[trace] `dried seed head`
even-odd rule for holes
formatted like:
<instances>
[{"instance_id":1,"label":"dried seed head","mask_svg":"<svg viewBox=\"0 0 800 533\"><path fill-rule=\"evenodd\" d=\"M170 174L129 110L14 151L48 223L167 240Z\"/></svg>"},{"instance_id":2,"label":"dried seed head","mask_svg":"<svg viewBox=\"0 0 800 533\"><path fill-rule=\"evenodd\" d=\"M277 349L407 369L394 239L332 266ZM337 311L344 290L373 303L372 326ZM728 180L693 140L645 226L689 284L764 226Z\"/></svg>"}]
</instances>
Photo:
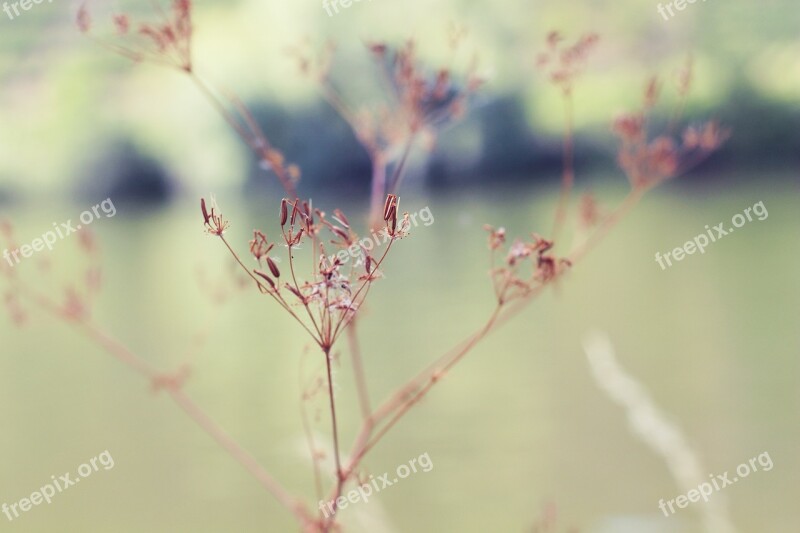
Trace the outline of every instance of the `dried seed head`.
<instances>
[{"instance_id":1,"label":"dried seed head","mask_svg":"<svg viewBox=\"0 0 800 533\"><path fill-rule=\"evenodd\" d=\"M271 272L277 278L281 277L280 276L280 271L275 263L271 258L267 257L267 263Z\"/></svg>"},{"instance_id":2,"label":"dried seed head","mask_svg":"<svg viewBox=\"0 0 800 533\"><path fill-rule=\"evenodd\" d=\"M634 114L625 114L618 117L613 121L612 129L616 135L620 137L623 141L630 142L634 142L642 137L644 133L644 116L640 113Z\"/></svg>"},{"instance_id":3,"label":"dried seed head","mask_svg":"<svg viewBox=\"0 0 800 533\"><path fill-rule=\"evenodd\" d=\"M76 22L80 32L85 33L89 32L91 25L91 18L86 7L85 3L80 6L76 19Z\"/></svg>"},{"instance_id":4,"label":"dried seed head","mask_svg":"<svg viewBox=\"0 0 800 533\"><path fill-rule=\"evenodd\" d=\"M285 238L286 242L288 246L294 246L300 243L305 232L307 228L301 227L299 231L295 234L290 230L288 234Z\"/></svg>"},{"instance_id":5,"label":"dried seed head","mask_svg":"<svg viewBox=\"0 0 800 533\"><path fill-rule=\"evenodd\" d=\"M281 202L281 204L280 223L282 227L286 224L288 217L288 203L287 199L283 198Z\"/></svg>"},{"instance_id":6,"label":"dried seed head","mask_svg":"<svg viewBox=\"0 0 800 533\"><path fill-rule=\"evenodd\" d=\"M205 199L201 199L201 209L203 213L206 230L210 235L222 236L229 226L228 221L224 219L219 211L213 196L212 195L210 211L206 206Z\"/></svg>"},{"instance_id":7,"label":"dried seed head","mask_svg":"<svg viewBox=\"0 0 800 533\"><path fill-rule=\"evenodd\" d=\"M291 180L294 182L298 182L301 176L301 171L299 167L295 164L290 164L287 168L288 173Z\"/></svg>"},{"instance_id":8,"label":"dried seed head","mask_svg":"<svg viewBox=\"0 0 800 533\"><path fill-rule=\"evenodd\" d=\"M648 82L645 90L644 103L646 108L652 108L656 103L658 99L660 90L660 84L658 78L654 75Z\"/></svg>"},{"instance_id":9,"label":"dried seed head","mask_svg":"<svg viewBox=\"0 0 800 533\"><path fill-rule=\"evenodd\" d=\"M254 270L255 274L266 281L270 286L271 288L275 289L276 287L275 282L265 273L259 270Z\"/></svg>"},{"instance_id":10,"label":"dried seed head","mask_svg":"<svg viewBox=\"0 0 800 533\"><path fill-rule=\"evenodd\" d=\"M129 17L125 14L113 15L113 21L119 35L127 35L129 30L130 24Z\"/></svg>"},{"instance_id":11,"label":"dried seed head","mask_svg":"<svg viewBox=\"0 0 800 533\"><path fill-rule=\"evenodd\" d=\"M258 230L254 230L254 235L253 240L250 241L250 251L254 258L259 262L271 251L274 246L274 243L269 243L265 234Z\"/></svg>"},{"instance_id":12,"label":"dried seed head","mask_svg":"<svg viewBox=\"0 0 800 533\"><path fill-rule=\"evenodd\" d=\"M287 284L284 284L286 288L298 298L302 301L305 302L306 300L304 296L294 287L290 284L286 283Z\"/></svg>"},{"instance_id":13,"label":"dried seed head","mask_svg":"<svg viewBox=\"0 0 800 533\"><path fill-rule=\"evenodd\" d=\"M387 49L387 45L383 43L368 43L367 45L369 49L377 58L382 59L386 55Z\"/></svg>"},{"instance_id":14,"label":"dried seed head","mask_svg":"<svg viewBox=\"0 0 800 533\"><path fill-rule=\"evenodd\" d=\"M210 217L210 216L207 209L205 199L201 197L201 209L204 219L204 224L208 224Z\"/></svg>"},{"instance_id":15,"label":"dried seed head","mask_svg":"<svg viewBox=\"0 0 800 533\"><path fill-rule=\"evenodd\" d=\"M678 88L678 94L682 97L688 94L692 84L693 78L693 59L690 54L686 59L684 66L679 70L677 82Z\"/></svg>"},{"instance_id":16,"label":"dried seed head","mask_svg":"<svg viewBox=\"0 0 800 533\"><path fill-rule=\"evenodd\" d=\"M338 236L339 237L347 244L351 242L350 236L343 230L342 229L335 226L331 226L330 228L331 232Z\"/></svg>"},{"instance_id":17,"label":"dried seed head","mask_svg":"<svg viewBox=\"0 0 800 533\"><path fill-rule=\"evenodd\" d=\"M339 209L335 209L334 212L334 220L335 220L341 224L347 229L350 229L350 225L348 220L344 214Z\"/></svg>"},{"instance_id":18,"label":"dried seed head","mask_svg":"<svg viewBox=\"0 0 800 533\"><path fill-rule=\"evenodd\" d=\"M397 196L393 194L389 194L387 197L384 208L384 221L389 221L391 214L392 208L396 212L398 204L398 200Z\"/></svg>"}]
</instances>

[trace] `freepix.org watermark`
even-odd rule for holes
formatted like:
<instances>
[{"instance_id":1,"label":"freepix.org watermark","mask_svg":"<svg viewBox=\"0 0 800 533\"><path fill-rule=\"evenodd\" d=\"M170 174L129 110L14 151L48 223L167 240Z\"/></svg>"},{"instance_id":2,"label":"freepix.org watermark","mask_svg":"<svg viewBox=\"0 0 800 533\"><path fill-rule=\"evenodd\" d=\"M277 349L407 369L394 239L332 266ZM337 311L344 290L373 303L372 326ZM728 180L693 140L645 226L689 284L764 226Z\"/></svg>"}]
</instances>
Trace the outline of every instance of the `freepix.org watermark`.
<instances>
[{"instance_id":1,"label":"freepix.org watermark","mask_svg":"<svg viewBox=\"0 0 800 533\"><path fill-rule=\"evenodd\" d=\"M673 265L672 260L681 261L688 255L692 255L698 251L703 255L707 246L734 232L736 228L742 228L746 223L754 220L754 214L759 222L768 219L768 212L762 200L751 207L746 208L743 212L733 216L731 220L732 227L724 228L726 223L722 222L712 227L705 225L706 232L698 235L684 245L662 255L659 251L655 255L655 260L663 270Z\"/></svg>"},{"instance_id":2,"label":"freepix.org watermark","mask_svg":"<svg viewBox=\"0 0 800 533\"><path fill-rule=\"evenodd\" d=\"M0 509L9 521L13 521L24 513L45 502L50 504L54 496L77 484L84 479L99 471L101 465L106 472L114 467L114 460L109 451L107 450L78 467L78 477L73 477L72 473L65 473L57 478L55 475L51 476L51 482L43 486L28 497L23 498L17 502L11 504L3 503Z\"/></svg>"},{"instance_id":3,"label":"freepix.org watermark","mask_svg":"<svg viewBox=\"0 0 800 533\"><path fill-rule=\"evenodd\" d=\"M8 263L12 267L21 262L21 258L29 258L37 252L43 251L45 247L51 251L58 240L62 240L68 236L79 231L85 226L90 224L96 219L101 218L101 212L108 218L113 217L116 213L116 208L110 198L81 213L79 217L81 224L76 225L70 220L64 223L53 223L53 230L47 231L39 238L34 239L30 244L25 244L16 249L9 250L5 249L3 252L3 257Z\"/></svg>"},{"instance_id":4,"label":"freepix.org watermark","mask_svg":"<svg viewBox=\"0 0 800 533\"><path fill-rule=\"evenodd\" d=\"M336 254L329 256L328 261L332 264L337 257L341 264L346 264L351 258L359 260L353 266L360 266L365 260L365 253L379 247L379 244L388 242L391 238L388 232L385 228L377 233L373 230L370 237L365 237L345 250L341 250ZM420 221L426 227L433 224L435 220L430 208L427 206L417 212L409 215L409 227L418 227Z\"/></svg>"},{"instance_id":5,"label":"freepix.org watermark","mask_svg":"<svg viewBox=\"0 0 800 533\"><path fill-rule=\"evenodd\" d=\"M9 18L9 19L13 20L14 16L18 16L21 14L19 8L24 9L22 10L26 11L30 10L34 4L39 4L43 2L43 0L19 0L21 1L11 3L7 2L3 2L2 8ZM48 3L52 3L52 0L48 0ZM12 16L12 9L14 13Z\"/></svg>"},{"instance_id":6,"label":"freepix.org watermark","mask_svg":"<svg viewBox=\"0 0 800 533\"><path fill-rule=\"evenodd\" d=\"M742 463L736 469L737 476L730 478L730 474L726 472L720 475L709 475L711 481L699 484L697 488L689 490L687 494L678 496L668 501L661 499L658 506L667 518L676 512L674 505L681 509L688 507L689 504L698 502L702 499L707 503L713 493L735 483L741 479L747 478L750 474L758 471L760 466L764 472L770 471L773 467L773 462L768 452L764 452L756 457L750 459L748 463ZM666 511L669 507L669 513Z\"/></svg>"},{"instance_id":7,"label":"freepix.org watermark","mask_svg":"<svg viewBox=\"0 0 800 533\"><path fill-rule=\"evenodd\" d=\"M335 12L337 15L339 12L339 7L343 8L349 8L353 3L357 3L363 0L322 0L322 6L331 18ZM365 0L370 2L373 0Z\"/></svg>"},{"instance_id":8,"label":"freepix.org watermark","mask_svg":"<svg viewBox=\"0 0 800 533\"><path fill-rule=\"evenodd\" d=\"M370 476L369 481L348 492L346 496L341 496L336 499L327 502L323 501L319 501L319 508L328 519L334 513L336 509L345 509L348 505L357 503L360 501L368 502L369 498L373 493L377 493L408 477L413 473L417 473L419 468L425 473L430 472L433 468L433 463L427 452L416 458L412 459L406 464L399 465L396 469L396 477L390 480L390 473L385 473L378 477Z\"/></svg>"},{"instance_id":9,"label":"freepix.org watermark","mask_svg":"<svg viewBox=\"0 0 800 533\"><path fill-rule=\"evenodd\" d=\"M685 10L688 4L694 4L699 0L675 0L673 1L667 2L665 7L662 3L658 3L657 9L658 13L665 19L663 20L669 20L677 14L673 10L673 5L676 10L681 11ZM667 10L669 13L669 18L667 15ZM706 2L706 0L702 0L702 2Z\"/></svg>"}]
</instances>

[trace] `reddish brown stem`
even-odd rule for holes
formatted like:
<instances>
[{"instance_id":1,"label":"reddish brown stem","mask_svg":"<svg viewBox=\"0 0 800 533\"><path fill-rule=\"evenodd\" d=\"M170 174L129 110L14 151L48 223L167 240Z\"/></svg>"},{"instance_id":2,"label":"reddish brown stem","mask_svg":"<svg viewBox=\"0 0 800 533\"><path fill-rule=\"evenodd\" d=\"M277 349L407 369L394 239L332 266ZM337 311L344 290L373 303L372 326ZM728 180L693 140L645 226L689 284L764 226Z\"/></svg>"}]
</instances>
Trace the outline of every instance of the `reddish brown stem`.
<instances>
[{"instance_id":1,"label":"reddish brown stem","mask_svg":"<svg viewBox=\"0 0 800 533\"><path fill-rule=\"evenodd\" d=\"M327 380L328 386L329 402L331 415L336 475L337 485L341 485L343 479L343 475L341 466L338 427L332 371L332 363L330 353L330 348L322 349L326 359ZM334 512L336 510L334 502Z\"/></svg>"},{"instance_id":2,"label":"reddish brown stem","mask_svg":"<svg viewBox=\"0 0 800 533\"><path fill-rule=\"evenodd\" d=\"M395 392L365 420L355 442L345 473L348 478L353 474L368 452L414 407L441 379L445 375L486 337L520 312L551 283L556 280L540 285L510 305L504 299L506 286L499 290L498 304L486 323L466 341L437 360ZM636 189L631 191L614 213L607 218L596 231L571 257L573 264L586 255L632 208L640 200L646 189ZM373 432L378 423L388 417L392 418L373 437ZM342 492L340 487L334 494L338 496Z\"/></svg>"},{"instance_id":3,"label":"reddish brown stem","mask_svg":"<svg viewBox=\"0 0 800 533\"><path fill-rule=\"evenodd\" d=\"M177 385L164 388L174 402L205 432L213 439L287 509L297 518L301 525L307 527L312 523L312 519L303 505L286 491L258 462L255 458L232 438L215 422ZM47 299L33 291L19 285L20 293L26 295L43 309L58 318L76 326L91 340L102 347L105 351L151 383L156 383L161 376L155 368L119 342L86 320L78 319Z\"/></svg>"},{"instance_id":4,"label":"reddish brown stem","mask_svg":"<svg viewBox=\"0 0 800 533\"><path fill-rule=\"evenodd\" d=\"M232 104L238 111L242 119L248 127L246 130L236 117L230 112L205 81L204 81L192 71L187 71L188 76L212 106L232 128L246 145L251 149L261 163L269 160L265 156L266 152L273 149L267 138L258 126L249 110L237 98L231 98ZM285 169L273 167L275 174L288 196L293 199L299 198L290 176L286 174Z\"/></svg>"}]
</instances>

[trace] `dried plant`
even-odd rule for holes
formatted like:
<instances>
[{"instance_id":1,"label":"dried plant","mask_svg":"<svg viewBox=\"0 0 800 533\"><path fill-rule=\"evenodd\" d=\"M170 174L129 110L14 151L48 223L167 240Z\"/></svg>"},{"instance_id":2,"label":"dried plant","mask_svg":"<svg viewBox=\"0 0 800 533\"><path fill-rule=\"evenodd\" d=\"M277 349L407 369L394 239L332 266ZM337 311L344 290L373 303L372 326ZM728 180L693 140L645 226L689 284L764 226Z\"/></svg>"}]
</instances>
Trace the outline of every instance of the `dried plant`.
<instances>
[{"instance_id":1,"label":"dried plant","mask_svg":"<svg viewBox=\"0 0 800 533\"><path fill-rule=\"evenodd\" d=\"M666 150L662 140L647 141L645 116L655 103L655 85L649 84L645 97L645 110L614 123L622 141L620 162L632 186L629 194L616 209L606 212L590 197L583 199L579 220L589 234L566 255L555 254L559 242L539 235L508 241L505 229L486 226L491 267L489 275L496 300L485 321L474 333L442 355L374 406L370 400L355 321L395 242L408 234L408 215L399 213L399 197L390 191L382 196L382 208L377 216L384 228L374 237L385 245L375 251L365 248L346 216L336 209L330 216L288 191L275 214L279 228L273 232L255 230L248 247L250 258L243 259L225 237L230 224L212 198L199 201L205 232L221 241L252 285L300 326L324 360L324 376L302 386L303 421L314 471L314 487L321 500L325 489L322 473L324 454L313 436L304 403L323 391L328 401L334 469L326 500L335 502L347 487L365 478L364 459L417 403L446 378L462 359L505 322L514 317L549 286L561 281L640 199L644 193L699 160L695 153L711 153L726 135L715 125L686 129L681 150ZM307 533L342 531L336 510L327 517L292 494L188 397L184 390L192 373L189 363L164 374L107 333L93 320L91 305L100 281L96 244L88 238L80 240L90 265L80 284L67 285L58 293L24 282L16 271L1 265L0 275L9 283L3 299L14 321L23 324L32 305L71 325L149 382L153 390L165 393L295 517L300 528ZM412 44L392 54L387 72L397 85L398 105L403 109L405 142L443 118L452 116L466 93L450 88L450 76L441 71L429 80L418 69ZM150 53L132 56L137 48L113 49L135 59L150 60L152 54L170 53L177 61L158 60L194 76L190 51L191 23L189 2L175 2L171 20L138 36L150 42ZM362 423L348 451L344 451L333 377L337 343L345 332L348 337ZM597 38L579 40L579 45L559 52L559 66L552 79L568 94L572 92L577 67ZM555 229L562 223L572 185L572 150L565 150L564 197L554 219ZM362 138L383 155L395 139L383 130L371 136L360 130ZM240 132L248 144L262 136L242 106L233 104L250 128ZM362 261L345 268L337 254L359 249ZM133 25L128 18L117 18L116 27L125 35ZM91 25L86 9L80 9L79 26L86 32ZM13 244L13 232L9 223L0 227L3 240ZM390 57L388 49L373 44L372 50L381 60ZM554 32L548 39L548 50L552 56L559 42ZM680 160L688 154L691 158L683 165ZM467 93L478 85L467 83ZM272 168L282 168L282 160ZM309 261L298 257L307 253ZM398 182L391 180L389 190Z\"/></svg>"},{"instance_id":2,"label":"dried plant","mask_svg":"<svg viewBox=\"0 0 800 533\"><path fill-rule=\"evenodd\" d=\"M465 74L457 75L449 65L430 69L420 60L415 41L409 40L397 49L384 42L373 42L366 45L375 63L387 97L377 103L355 106L348 103L334 81L332 74L335 46L330 42L318 53L307 41L286 51L296 61L300 72L314 80L326 100L350 126L354 134L369 156L372 164L370 222L372 227L380 226L380 206L385 194L398 194L409 157L416 143L430 149L434 146L439 132L443 127L463 117L466 113L471 99L485 82L477 73L477 57L473 58ZM448 31L448 42L451 58L455 58L466 34L466 29L453 25Z\"/></svg>"},{"instance_id":3,"label":"dried plant","mask_svg":"<svg viewBox=\"0 0 800 533\"><path fill-rule=\"evenodd\" d=\"M618 154L618 162L634 188L647 189L685 172L720 147L730 134L715 122L710 122L697 126L688 126L680 139L674 139L670 131L654 136L648 130L649 116L658 101L660 93L660 84L658 78L651 78L647 84L642 107L639 111L622 115L615 120L612 130L620 140L620 148ZM678 91L681 100L678 109L682 108L690 77L690 73L679 82Z\"/></svg>"},{"instance_id":4,"label":"dried plant","mask_svg":"<svg viewBox=\"0 0 800 533\"><path fill-rule=\"evenodd\" d=\"M561 229L567 218L567 206L574 181L574 113L573 90L575 82L584 69L590 53L600 39L596 34L591 33L584 36L571 46L562 46L563 37L558 31L548 33L546 51L540 54L537 59L537 66L548 74L548 81L559 89L564 102L565 122L565 133L563 143L563 155L564 165L561 183L561 191L553 226L552 235L553 240L557 240Z\"/></svg>"},{"instance_id":5,"label":"dried plant","mask_svg":"<svg viewBox=\"0 0 800 533\"><path fill-rule=\"evenodd\" d=\"M155 9L159 17L156 22L134 22L128 14L116 14L111 17L115 31L111 36L94 37L92 33L92 20L86 3L81 5L76 20L79 30L104 47L137 63L149 63L170 68L186 75L202 94L251 150L264 170L273 172L290 198L297 198L296 185L300 177L300 170L297 165L288 163L281 151L274 147L243 102L231 92L212 89L210 84L197 74L192 55L192 41L193 37L192 14L193 6L190 0L172 0L171 10L164 10L154 1Z\"/></svg>"}]
</instances>

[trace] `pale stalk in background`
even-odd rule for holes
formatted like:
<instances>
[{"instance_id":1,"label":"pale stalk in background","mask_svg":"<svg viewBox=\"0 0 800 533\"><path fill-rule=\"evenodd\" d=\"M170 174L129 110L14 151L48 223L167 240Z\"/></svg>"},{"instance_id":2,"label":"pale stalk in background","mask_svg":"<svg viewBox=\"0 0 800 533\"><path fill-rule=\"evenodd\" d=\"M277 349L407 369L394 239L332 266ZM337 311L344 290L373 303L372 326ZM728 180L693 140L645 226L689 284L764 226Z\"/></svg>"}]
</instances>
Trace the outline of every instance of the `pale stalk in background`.
<instances>
[{"instance_id":1,"label":"pale stalk in background","mask_svg":"<svg viewBox=\"0 0 800 533\"><path fill-rule=\"evenodd\" d=\"M655 403L642 385L621 366L615 355L613 347L607 336L597 331L586 337L583 344L592 374L599 388L626 411L631 432L664 460L679 489L684 493L688 493L707 481L706 471L696 451L692 449L680 428L671 422ZM715 498L693 507L701 516L708 533L736 533L722 495L714 494Z\"/></svg>"}]
</instances>

